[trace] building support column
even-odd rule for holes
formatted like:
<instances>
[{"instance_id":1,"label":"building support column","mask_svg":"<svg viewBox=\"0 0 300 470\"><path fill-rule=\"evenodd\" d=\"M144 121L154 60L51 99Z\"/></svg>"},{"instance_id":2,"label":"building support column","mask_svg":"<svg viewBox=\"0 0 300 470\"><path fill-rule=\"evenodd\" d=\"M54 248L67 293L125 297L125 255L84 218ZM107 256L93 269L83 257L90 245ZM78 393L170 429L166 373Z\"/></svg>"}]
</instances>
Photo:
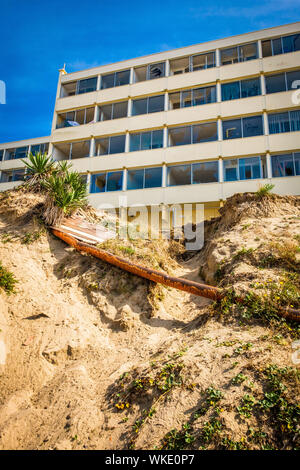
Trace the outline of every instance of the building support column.
<instances>
[{"instance_id":1,"label":"building support column","mask_svg":"<svg viewBox=\"0 0 300 470\"><path fill-rule=\"evenodd\" d=\"M262 51L262 44L261 40L258 40L258 58L261 58L259 59L263 58Z\"/></svg>"},{"instance_id":2,"label":"building support column","mask_svg":"<svg viewBox=\"0 0 300 470\"><path fill-rule=\"evenodd\" d=\"M133 84L134 82L134 68L132 67L131 66L130 71L129 84Z\"/></svg>"},{"instance_id":3,"label":"building support column","mask_svg":"<svg viewBox=\"0 0 300 470\"><path fill-rule=\"evenodd\" d=\"M222 123L221 118L218 118L217 121L217 125L218 137L218 141L222 141Z\"/></svg>"},{"instance_id":4,"label":"building support column","mask_svg":"<svg viewBox=\"0 0 300 470\"><path fill-rule=\"evenodd\" d=\"M166 124L163 129L163 148L167 148L168 146L168 130Z\"/></svg>"},{"instance_id":5,"label":"building support column","mask_svg":"<svg viewBox=\"0 0 300 470\"><path fill-rule=\"evenodd\" d=\"M128 104L127 117L131 117L132 115L132 100L130 97L128 100Z\"/></svg>"},{"instance_id":6,"label":"building support column","mask_svg":"<svg viewBox=\"0 0 300 470\"><path fill-rule=\"evenodd\" d=\"M166 77L170 76L170 61L167 59L165 63L165 75Z\"/></svg>"},{"instance_id":7,"label":"building support column","mask_svg":"<svg viewBox=\"0 0 300 470\"><path fill-rule=\"evenodd\" d=\"M221 63L221 56L220 49L216 49L215 53L216 55L216 67L220 67Z\"/></svg>"},{"instance_id":8,"label":"building support column","mask_svg":"<svg viewBox=\"0 0 300 470\"><path fill-rule=\"evenodd\" d=\"M266 155L266 160L267 174L267 178L270 179L272 178L272 172L271 157L269 152L267 152Z\"/></svg>"},{"instance_id":9,"label":"building support column","mask_svg":"<svg viewBox=\"0 0 300 470\"><path fill-rule=\"evenodd\" d=\"M216 84L216 98L218 103L222 102L221 101L221 84L219 80L218 80Z\"/></svg>"},{"instance_id":10,"label":"building support column","mask_svg":"<svg viewBox=\"0 0 300 470\"><path fill-rule=\"evenodd\" d=\"M92 135L90 142L90 146L89 157L91 157L95 156L95 139Z\"/></svg>"},{"instance_id":11,"label":"building support column","mask_svg":"<svg viewBox=\"0 0 300 470\"><path fill-rule=\"evenodd\" d=\"M264 134L268 136L269 134L269 129L268 116L266 111L264 111L263 114L263 120L264 130Z\"/></svg>"},{"instance_id":12,"label":"building support column","mask_svg":"<svg viewBox=\"0 0 300 470\"><path fill-rule=\"evenodd\" d=\"M164 97L164 111L168 111L168 92L165 92Z\"/></svg>"},{"instance_id":13,"label":"building support column","mask_svg":"<svg viewBox=\"0 0 300 470\"><path fill-rule=\"evenodd\" d=\"M122 187L122 191L126 191L127 189L127 181L128 171L126 167L123 167L123 178Z\"/></svg>"},{"instance_id":14,"label":"building support column","mask_svg":"<svg viewBox=\"0 0 300 470\"><path fill-rule=\"evenodd\" d=\"M260 79L261 89L261 93L262 95L266 95L266 89L265 78L263 74L260 74Z\"/></svg>"},{"instance_id":15,"label":"building support column","mask_svg":"<svg viewBox=\"0 0 300 470\"><path fill-rule=\"evenodd\" d=\"M130 134L128 130L127 129L125 136L125 153L128 153L130 150Z\"/></svg>"},{"instance_id":16,"label":"building support column","mask_svg":"<svg viewBox=\"0 0 300 470\"><path fill-rule=\"evenodd\" d=\"M222 183L224 182L224 174L223 163L223 159L220 157L219 156L218 163L218 168L219 178L219 182Z\"/></svg>"},{"instance_id":17,"label":"building support column","mask_svg":"<svg viewBox=\"0 0 300 470\"><path fill-rule=\"evenodd\" d=\"M162 168L162 187L167 187L167 168L166 163L163 163Z\"/></svg>"},{"instance_id":18,"label":"building support column","mask_svg":"<svg viewBox=\"0 0 300 470\"><path fill-rule=\"evenodd\" d=\"M96 89L98 92L101 88L101 76L100 73L97 77L97 82Z\"/></svg>"},{"instance_id":19,"label":"building support column","mask_svg":"<svg viewBox=\"0 0 300 470\"><path fill-rule=\"evenodd\" d=\"M95 104L94 117L94 121L95 123L99 121L100 111L99 106Z\"/></svg>"}]
</instances>

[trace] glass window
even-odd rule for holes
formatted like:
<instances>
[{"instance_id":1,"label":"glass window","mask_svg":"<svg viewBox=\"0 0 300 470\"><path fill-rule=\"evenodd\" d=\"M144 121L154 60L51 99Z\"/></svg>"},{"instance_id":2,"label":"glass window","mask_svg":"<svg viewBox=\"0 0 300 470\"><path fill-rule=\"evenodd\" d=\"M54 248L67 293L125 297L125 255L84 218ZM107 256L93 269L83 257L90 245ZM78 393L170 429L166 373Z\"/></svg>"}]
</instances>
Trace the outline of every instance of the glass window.
<instances>
[{"instance_id":1,"label":"glass window","mask_svg":"<svg viewBox=\"0 0 300 470\"><path fill-rule=\"evenodd\" d=\"M237 159L233 159L231 160L224 160L224 181L234 181L238 180L238 172Z\"/></svg>"},{"instance_id":2,"label":"glass window","mask_svg":"<svg viewBox=\"0 0 300 470\"><path fill-rule=\"evenodd\" d=\"M123 153L125 150L125 135L122 135L118 136L114 136L110 137L110 146L109 153L112 154L119 153Z\"/></svg>"},{"instance_id":3,"label":"glass window","mask_svg":"<svg viewBox=\"0 0 300 470\"><path fill-rule=\"evenodd\" d=\"M296 51L300 50L300 34L294 34L294 35L283 37L282 40L283 49L284 53L287 53Z\"/></svg>"},{"instance_id":4,"label":"glass window","mask_svg":"<svg viewBox=\"0 0 300 470\"><path fill-rule=\"evenodd\" d=\"M169 144L170 146L183 145L191 144L191 126L186 126L188 127L170 128L169 131Z\"/></svg>"},{"instance_id":5,"label":"glass window","mask_svg":"<svg viewBox=\"0 0 300 470\"><path fill-rule=\"evenodd\" d=\"M172 75L180 74L185 73L190 71L189 64L189 57L184 57L178 59L170 60L170 70Z\"/></svg>"},{"instance_id":6,"label":"glass window","mask_svg":"<svg viewBox=\"0 0 300 470\"><path fill-rule=\"evenodd\" d=\"M294 153L294 159L295 169L295 173L296 175L300 175L300 153Z\"/></svg>"},{"instance_id":7,"label":"glass window","mask_svg":"<svg viewBox=\"0 0 300 470\"><path fill-rule=\"evenodd\" d=\"M255 79L242 80L241 83L241 96L242 98L260 95L261 93L260 83L260 79L258 78L253 78Z\"/></svg>"},{"instance_id":8,"label":"glass window","mask_svg":"<svg viewBox=\"0 0 300 470\"><path fill-rule=\"evenodd\" d=\"M183 185L191 184L191 165L178 165L176 166L172 166L168 167L168 186Z\"/></svg>"},{"instance_id":9,"label":"glass window","mask_svg":"<svg viewBox=\"0 0 300 470\"><path fill-rule=\"evenodd\" d=\"M144 184L144 188L161 187L162 185L162 167L157 167L153 168L149 168L145 169Z\"/></svg>"},{"instance_id":10,"label":"glass window","mask_svg":"<svg viewBox=\"0 0 300 470\"><path fill-rule=\"evenodd\" d=\"M140 138L141 134L139 133L137 134L131 134L130 137L130 151L136 151L140 150Z\"/></svg>"},{"instance_id":11,"label":"glass window","mask_svg":"<svg viewBox=\"0 0 300 470\"><path fill-rule=\"evenodd\" d=\"M290 132L290 127L289 116L288 112L284 112L286 113L280 113L272 114L268 115L269 127L269 133L272 134L286 132Z\"/></svg>"},{"instance_id":12,"label":"glass window","mask_svg":"<svg viewBox=\"0 0 300 470\"><path fill-rule=\"evenodd\" d=\"M290 111L289 115L290 121L290 128L291 132L298 131L300 131L300 111L298 110L294 111Z\"/></svg>"},{"instance_id":13,"label":"glass window","mask_svg":"<svg viewBox=\"0 0 300 470\"><path fill-rule=\"evenodd\" d=\"M123 101L123 102L113 104L112 119L117 119L122 118L127 116L127 106L128 102L127 101Z\"/></svg>"},{"instance_id":14,"label":"glass window","mask_svg":"<svg viewBox=\"0 0 300 470\"><path fill-rule=\"evenodd\" d=\"M282 54L282 45L281 38L277 38L272 40L272 49L273 55L277 55Z\"/></svg>"},{"instance_id":15,"label":"glass window","mask_svg":"<svg viewBox=\"0 0 300 470\"><path fill-rule=\"evenodd\" d=\"M192 103L194 106L199 105L216 102L216 89L215 85L210 87L201 88L195 89L193 91L193 101Z\"/></svg>"},{"instance_id":16,"label":"glass window","mask_svg":"<svg viewBox=\"0 0 300 470\"><path fill-rule=\"evenodd\" d=\"M283 72L282 74L278 74L265 77L266 89L266 93L274 93L279 92L286 91L286 86L285 75Z\"/></svg>"},{"instance_id":17,"label":"glass window","mask_svg":"<svg viewBox=\"0 0 300 470\"><path fill-rule=\"evenodd\" d=\"M99 120L101 121L110 120L112 119L112 115L113 105L111 104L103 106L102 105L99 109L100 111L99 116Z\"/></svg>"},{"instance_id":18,"label":"glass window","mask_svg":"<svg viewBox=\"0 0 300 470\"><path fill-rule=\"evenodd\" d=\"M127 188L128 190L137 189L142 189L144 186L144 169L139 169L137 170L128 170L127 175Z\"/></svg>"},{"instance_id":19,"label":"glass window","mask_svg":"<svg viewBox=\"0 0 300 470\"><path fill-rule=\"evenodd\" d=\"M251 43L247 44L239 46L239 61L245 61L252 60L257 58L257 43Z\"/></svg>"},{"instance_id":20,"label":"glass window","mask_svg":"<svg viewBox=\"0 0 300 470\"><path fill-rule=\"evenodd\" d=\"M143 132L141 135L141 150L144 150L151 149L151 132Z\"/></svg>"},{"instance_id":21,"label":"glass window","mask_svg":"<svg viewBox=\"0 0 300 470\"><path fill-rule=\"evenodd\" d=\"M213 67L215 67L215 52L210 52L212 53L208 53L197 55L192 57L192 69L193 71L205 69Z\"/></svg>"},{"instance_id":22,"label":"glass window","mask_svg":"<svg viewBox=\"0 0 300 470\"><path fill-rule=\"evenodd\" d=\"M75 142L71 143L71 147L69 157L71 159L84 158L89 157L90 145L90 141L82 141L78 142Z\"/></svg>"},{"instance_id":23,"label":"glass window","mask_svg":"<svg viewBox=\"0 0 300 470\"><path fill-rule=\"evenodd\" d=\"M158 95L160 96L149 97L148 100L148 113L150 113L164 111L164 95Z\"/></svg>"},{"instance_id":24,"label":"glass window","mask_svg":"<svg viewBox=\"0 0 300 470\"><path fill-rule=\"evenodd\" d=\"M95 91L97 87L97 77L94 77L92 78L80 80L78 81L78 85L77 94L80 94Z\"/></svg>"},{"instance_id":25,"label":"glass window","mask_svg":"<svg viewBox=\"0 0 300 470\"><path fill-rule=\"evenodd\" d=\"M218 162L216 161L212 161L210 162L204 162L193 164L192 165L192 180L193 184L207 183L214 182L218 182Z\"/></svg>"},{"instance_id":26,"label":"glass window","mask_svg":"<svg viewBox=\"0 0 300 470\"><path fill-rule=\"evenodd\" d=\"M21 169L17 170L13 170L12 181L23 181L24 179L25 174L25 170Z\"/></svg>"},{"instance_id":27,"label":"glass window","mask_svg":"<svg viewBox=\"0 0 300 470\"><path fill-rule=\"evenodd\" d=\"M293 154L284 154L286 155L281 155L271 156L272 172L272 176L275 177L294 176L295 174L295 170L294 163Z\"/></svg>"},{"instance_id":28,"label":"glass window","mask_svg":"<svg viewBox=\"0 0 300 470\"><path fill-rule=\"evenodd\" d=\"M169 96L169 108L170 110L175 109L179 109L181 106L181 92L177 92L175 93L170 93Z\"/></svg>"},{"instance_id":29,"label":"glass window","mask_svg":"<svg viewBox=\"0 0 300 470\"><path fill-rule=\"evenodd\" d=\"M163 61L162 63L152 64L151 63L148 67L148 79L154 79L162 77L166 76L165 75L165 64Z\"/></svg>"},{"instance_id":30,"label":"glass window","mask_svg":"<svg viewBox=\"0 0 300 470\"><path fill-rule=\"evenodd\" d=\"M123 171L114 171L116 172L111 172L107 173L106 190L107 191L117 191L122 190L123 176Z\"/></svg>"},{"instance_id":31,"label":"glass window","mask_svg":"<svg viewBox=\"0 0 300 470\"><path fill-rule=\"evenodd\" d=\"M224 49L226 50L221 50L221 64L224 65L236 63L239 61L238 58L238 48L236 47L232 47L234 48Z\"/></svg>"},{"instance_id":32,"label":"glass window","mask_svg":"<svg viewBox=\"0 0 300 470\"><path fill-rule=\"evenodd\" d=\"M16 148L14 157L15 159L26 158L28 150L28 147L19 147L21 148Z\"/></svg>"},{"instance_id":33,"label":"glass window","mask_svg":"<svg viewBox=\"0 0 300 470\"><path fill-rule=\"evenodd\" d=\"M144 114L147 114L147 98L143 99L133 100L132 102L132 116Z\"/></svg>"},{"instance_id":34,"label":"glass window","mask_svg":"<svg viewBox=\"0 0 300 470\"><path fill-rule=\"evenodd\" d=\"M4 150L0 150L0 161L2 161L4 156Z\"/></svg>"},{"instance_id":35,"label":"glass window","mask_svg":"<svg viewBox=\"0 0 300 470\"><path fill-rule=\"evenodd\" d=\"M106 174L104 173L100 173L102 174L93 174L91 177L91 187L90 192L93 193L105 192L106 188Z\"/></svg>"},{"instance_id":36,"label":"glass window","mask_svg":"<svg viewBox=\"0 0 300 470\"><path fill-rule=\"evenodd\" d=\"M192 140L193 143L200 143L214 141L218 139L217 128L217 123L215 122L209 122L211 123L207 123L196 125L195 124L192 128L193 131Z\"/></svg>"},{"instance_id":37,"label":"glass window","mask_svg":"<svg viewBox=\"0 0 300 470\"><path fill-rule=\"evenodd\" d=\"M43 144L41 144L33 145L31 147L31 153L34 154L38 152L45 153L49 152L48 151L48 148L49 144L47 143Z\"/></svg>"},{"instance_id":38,"label":"glass window","mask_svg":"<svg viewBox=\"0 0 300 470\"><path fill-rule=\"evenodd\" d=\"M101 77L101 89L105 89L120 86L125 85L130 83L130 70L123 70L125 71L115 72L111 74L103 75Z\"/></svg>"},{"instance_id":39,"label":"glass window","mask_svg":"<svg viewBox=\"0 0 300 470\"><path fill-rule=\"evenodd\" d=\"M188 107L192 106L192 91L190 90L186 91L183 91L182 94L182 107Z\"/></svg>"},{"instance_id":40,"label":"glass window","mask_svg":"<svg viewBox=\"0 0 300 470\"><path fill-rule=\"evenodd\" d=\"M151 149L162 148L163 146L163 130L157 130L155 131L151 131L142 133L132 134L130 136L130 151L134 151Z\"/></svg>"},{"instance_id":41,"label":"glass window","mask_svg":"<svg viewBox=\"0 0 300 470\"><path fill-rule=\"evenodd\" d=\"M242 136L242 131L241 120L240 118L238 119L230 120L222 122L223 130L223 138L224 140L237 138L241 138Z\"/></svg>"},{"instance_id":42,"label":"glass window","mask_svg":"<svg viewBox=\"0 0 300 470\"><path fill-rule=\"evenodd\" d=\"M222 101L232 100L235 99L239 99L240 97L240 82L232 82L230 83L222 84L221 88L222 94Z\"/></svg>"},{"instance_id":43,"label":"glass window","mask_svg":"<svg viewBox=\"0 0 300 470\"><path fill-rule=\"evenodd\" d=\"M263 57L267 57L272 56L272 45L271 40L265 40L267 41L262 41L262 53Z\"/></svg>"},{"instance_id":44,"label":"glass window","mask_svg":"<svg viewBox=\"0 0 300 470\"><path fill-rule=\"evenodd\" d=\"M252 117L247 117L242 119L243 123L243 137L249 137L253 136L262 135L263 133L263 125L262 116L250 116Z\"/></svg>"},{"instance_id":45,"label":"glass window","mask_svg":"<svg viewBox=\"0 0 300 470\"><path fill-rule=\"evenodd\" d=\"M260 157L253 157L251 158L240 158L239 161L239 180L254 179L261 178L261 170Z\"/></svg>"},{"instance_id":46,"label":"glass window","mask_svg":"<svg viewBox=\"0 0 300 470\"><path fill-rule=\"evenodd\" d=\"M161 148L163 147L163 131L162 129L160 130L152 131L152 149Z\"/></svg>"},{"instance_id":47,"label":"glass window","mask_svg":"<svg viewBox=\"0 0 300 470\"><path fill-rule=\"evenodd\" d=\"M286 73L287 89L290 90L298 88L300 85L300 70L295 70L297 71L288 72ZM297 82L298 80L298 84L296 83L294 83ZM294 84L294 88L292 85Z\"/></svg>"}]
</instances>

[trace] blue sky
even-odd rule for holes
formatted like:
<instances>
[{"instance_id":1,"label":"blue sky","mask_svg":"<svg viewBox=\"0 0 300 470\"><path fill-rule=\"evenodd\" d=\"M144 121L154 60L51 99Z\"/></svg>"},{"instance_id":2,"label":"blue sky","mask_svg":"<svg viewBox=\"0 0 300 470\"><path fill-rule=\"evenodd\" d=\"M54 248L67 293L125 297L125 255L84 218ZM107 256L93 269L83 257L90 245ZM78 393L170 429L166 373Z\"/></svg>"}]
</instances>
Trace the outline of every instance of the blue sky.
<instances>
[{"instance_id":1,"label":"blue sky","mask_svg":"<svg viewBox=\"0 0 300 470\"><path fill-rule=\"evenodd\" d=\"M300 0L252 0L251 2L218 0L211 2L201 2L197 0L161 0L133 1L73 0L69 1L57 0L1 0L1 26L0 79L6 83L6 105L0 104L0 142L4 142L49 135L54 106L59 68L65 63L68 72L149 54L292 22L299 21L300 11Z\"/></svg>"}]
</instances>

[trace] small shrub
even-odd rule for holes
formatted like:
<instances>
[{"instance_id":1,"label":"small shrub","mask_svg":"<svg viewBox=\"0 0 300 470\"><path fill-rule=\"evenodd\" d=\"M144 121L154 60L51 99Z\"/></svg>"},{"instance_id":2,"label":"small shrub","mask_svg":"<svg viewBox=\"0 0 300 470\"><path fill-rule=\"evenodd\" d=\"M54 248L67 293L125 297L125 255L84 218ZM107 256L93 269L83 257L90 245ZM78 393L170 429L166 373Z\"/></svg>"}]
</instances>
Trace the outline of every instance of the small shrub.
<instances>
[{"instance_id":1,"label":"small shrub","mask_svg":"<svg viewBox=\"0 0 300 470\"><path fill-rule=\"evenodd\" d=\"M256 193L257 198L260 199L261 199L267 195L269 195L272 190L274 187L274 185L268 183L263 186L259 188L259 189Z\"/></svg>"},{"instance_id":2,"label":"small shrub","mask_svg":"<svg viewBox=\"0 0 300 470\"><path fill-rule=\"evenodd\" d=\"M18 281L17 280L12 273L5 268L0 261L0 288L4 289L4 291L8 294L15 293L15 286Z\"/></svg>"}]
</instances>

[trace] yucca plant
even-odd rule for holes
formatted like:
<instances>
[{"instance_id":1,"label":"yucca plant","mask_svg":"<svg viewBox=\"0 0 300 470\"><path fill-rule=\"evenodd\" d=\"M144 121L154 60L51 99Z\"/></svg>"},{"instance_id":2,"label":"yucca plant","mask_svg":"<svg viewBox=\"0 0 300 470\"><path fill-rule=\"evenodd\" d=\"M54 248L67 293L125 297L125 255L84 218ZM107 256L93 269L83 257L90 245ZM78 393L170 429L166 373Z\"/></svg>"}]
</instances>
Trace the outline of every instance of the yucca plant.
<instances>
[{"instance_id":1,"label":"yucca plant","mask_svg":"<svg viewBox=\"0 0 300 470\"><path fill-rule=\"evenodd\" d=\"M43 188L43 185L47 178L51 175L55 168L56 162L52 158L52 156L45 153L38 152L34 154L30 153L28 156L28 160L21 160L26 166L27 183L31 189L40 190Z\"/></svg>"},{"instance_id":2,"label":"yucca plant","mask_svg":"<svg viewBox=\"0 0 300 470\"><path fill-rule=\"evenodd\" d=\"M61 176L58 174L53 174L45 181L44 185L48 194L45 203L45 207L44 218L47 225L51 226L56 225L60 225L65 216L70 216L76 209L81 208L87 205L87 194L86 185L82 180L80 176L77 172L67 172L66 175Z\"/></svg>"}]
</instances>

